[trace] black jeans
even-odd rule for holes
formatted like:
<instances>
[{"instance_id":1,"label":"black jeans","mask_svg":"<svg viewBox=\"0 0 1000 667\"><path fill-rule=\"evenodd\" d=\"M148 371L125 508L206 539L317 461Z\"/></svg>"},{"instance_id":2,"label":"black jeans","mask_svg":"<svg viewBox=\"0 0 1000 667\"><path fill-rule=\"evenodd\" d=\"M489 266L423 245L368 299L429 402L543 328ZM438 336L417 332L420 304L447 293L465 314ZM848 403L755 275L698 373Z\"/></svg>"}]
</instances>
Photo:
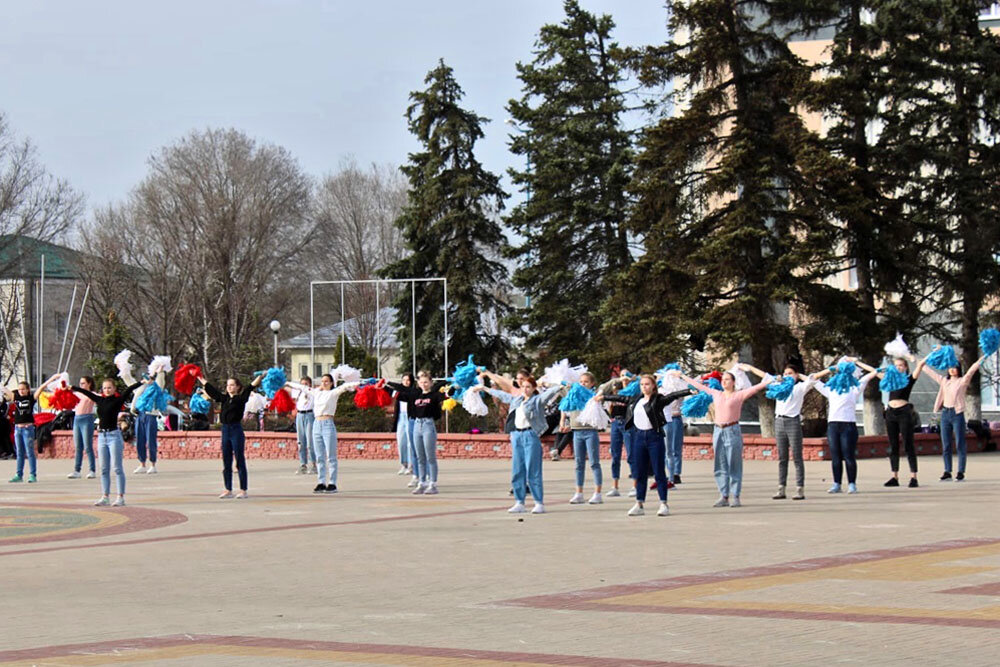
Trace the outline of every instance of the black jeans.
<instances>
[{"instance_id":1,"label":"black jeans","mask_svg":"<svg viewBox=\"0 0 1000 667\"><path fill-rule=\"evenodd\" d=\"M914 413L911 403L898 408L887 407L885 413L886 425L890 448L889 457L892 472L898 472L899 466L900 435L901 434L911 473L916 473L918 469L914 441Z\"/></svg>"},{"instance_id":2,"label":"black jeans","mask_svg":"<svg viewBox=\"0 0 1000 667\"><path fill-rule=\"evenodd\" d=\"M222 441L223 477L225 488L230 491L232 490L232 467L234 454L241 490L246 491L248 487L245 453L245 435L241 424L222 424Z\"/></svg>"}]
</instances>

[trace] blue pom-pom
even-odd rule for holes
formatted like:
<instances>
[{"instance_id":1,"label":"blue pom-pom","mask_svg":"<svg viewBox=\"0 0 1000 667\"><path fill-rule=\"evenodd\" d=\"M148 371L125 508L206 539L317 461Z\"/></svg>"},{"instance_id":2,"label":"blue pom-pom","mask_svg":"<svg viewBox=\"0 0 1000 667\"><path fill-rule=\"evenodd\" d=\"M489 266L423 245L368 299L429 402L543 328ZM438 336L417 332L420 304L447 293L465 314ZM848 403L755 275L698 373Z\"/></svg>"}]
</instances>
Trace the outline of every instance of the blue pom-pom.
<instances>
[{"instance_id":1,"label":"blue pom-pom","mask_svg":"<svg viewBox=\"0 0 1000 667\"><path fill-rule=\"evenodd\" d=\"M478 383L479 368L473 362L474 355L470 354L466 361L459 363L455 368L453 375L445 380L455 385L462 390L466 389ZM452 397L459 400L456 396Z\"/></svg>"},{"instance_id":2,"label":"blue pom-pom","mask_svg":"<svg viewBox=\"0 0 1000 667\"><path fill-rule=\"evenodd\" d=\"M207 415L210 410L211 406L210 402L199 393L196 393L191 396L189 403L190 413Z\"/></svg>"},{"instance_id":3,"label":"blue pom-pom","mask_svg":"<svg viewBox=\"0 0 1000 667\"><path fill-rule=\"evenodd\" d=\"M926 358L926 364L932 368L938 370L946 370L953 367L958 367L959 363L953 348L949 345L939 346Z\"/></svg>"},{"instance_id":4,"label":"blue pom-pom","mask_svg":"<svg viewBox=\"0 0 1000 667\"><path fill-rule=\"evenodd\" d=\"M665 365L663 367L656 371L655 375L665 375L668 371L675 370L681 370L679 362L673 362Z\"/></svg>"},{"instance_id":5,"label":"blue pom-pom","mask_svg":"<svg viewBox=\"0 0 1000 667\"><path fill-rule=\"evenodd\" d=\"M640 380L637 376L625 387L619 392L619 396L634 397L640 395Z\"/></svg>"},{"instance_id":6,"label":"blue pom-pom","mask_svg":"<svg viewBox=\"0 0 1000 667\"><path fill-rule=\"evenodd\" d=\"M880 390L890 392L904 389L909 385L910 379L910 375L900 372L893 364L885 368L884 375L880 382Z\"/></svg>"},{"instance_id":7,"label":"blue pom-pom","mask_svg":"<svg viewBox=\"0 0 1000 667\"><path fill-rule=\"evenodd\" d=\"M267 374L261 382L262 389L268 398L272 399L277 392L285 386L287 380L283 367L275 367L268 369Z\"/></svg>"},{"instance_id":8,"label":"blue pom-pom","mask_svg":"<svg viewBox=\"0 0 1000 667\"><path fill-rule=\"evenodd\" d=\"M169 397L165 390L156 383L152 382L147 385L136 401L135 407L138 412L147 412L158 411L162 412L166 410Z\"/></svg>"},{"instance_id":9,"label":"blue pom-pom","mask_svg":"<svg viewBox=\"0 0 1000 667\"><path fill-rule=\"evenodd\" d=\"M770 399L782 401L787 400L791 395L793 391L795 383L795 379L790 376L785 376L779 381L773 382L767 386L766 393L766 397Z\"/></svg>"},{"instance_id":10,"label":"blue pom-pom","mask_svg":"<svg viewBox=\"0 0 1000 667\"><path fill-rule=\"evenodd\" d=\"M589 389L578 383L573 383L570 388L567 394L560 402L558 406L561 411L578 411L583 410L587 403L595 394L594 390Z\"/></svg>"},{"instance_id":11,"label":"blue pom-pom","mask_svg":"<svg viewBox=\"0 0 1000 667\"><path fill-rule=\"evenodd\" d=\"M705 384L712 389L722 391L723 389L721 382L717 379L713 377L714 378L709 378Z\"/></svg>"},{"instance_id":12,"label":"blue pom-pom","mask_svg":"<svg viewBox=\"0 0 1000 667\"><path fill-rule=\"evenodd\" d=\"M844 394L850 391L854 387L858 387L860 383L855 376L856 368L854 362L841 362L837 365L835 374L826 382L826 386L838 394Z\"/></svg>"},{"instance_id":13,"label":"blue pom-pom","mask_svg":"<svg viewBox=\"0 0 1000 667\"><path fill-rule=\"evenodd\" d=\"M995 328L988 328L980 332L979 343L984 355L988 356L996 353L1000 346L1000 332Z\"/></svg>"},{"instance_id":14,"label":"blue pom-pom","mask_svg":"<svg viewBox=\"0 0 1000 667\"><path fill-rule=\"evenodd\" d=\"M695 418L703 418L707 413L713 401L712 395L704 392L700 392L697 394L689 397L684 400L681 407L681 412L684 417Z\"/></svg>"}]
</instances>

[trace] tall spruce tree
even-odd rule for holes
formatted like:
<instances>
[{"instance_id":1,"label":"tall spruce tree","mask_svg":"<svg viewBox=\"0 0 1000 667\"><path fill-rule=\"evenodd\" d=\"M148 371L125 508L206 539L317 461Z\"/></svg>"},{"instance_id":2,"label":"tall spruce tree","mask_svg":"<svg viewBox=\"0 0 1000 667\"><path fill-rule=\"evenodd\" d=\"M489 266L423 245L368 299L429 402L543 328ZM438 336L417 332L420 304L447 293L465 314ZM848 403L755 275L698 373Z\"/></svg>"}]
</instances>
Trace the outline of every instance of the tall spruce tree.
<instances>
[{"instance_id":1,"label":"tall spruce tree","mask_svg":"<svg viewBox=\"0 0 1000 667\"><path fill-rule=\"evenodd\" d=\"M677 111L644 130L633 188L638 199L628 223L633 231L644 236L645 254L632 265L606 309L611 314L624 299L634 316L611 322L610 331L626 344L649 345L646 351L674 356L685 346L701 347L710 339L714 352L726 354L748 349L756 366L772 371L798 349L788 316L789 305L805 299L831 267L827 259L834 241L811 188L807 187L797 166L797 156L808 135L790 100L809 75L809 69L788 49L788 25L796 25L795 3L703 0L670 2L672 43L629 53L640 77L649 86L663 86L674 80ZM773 403L760 401L760 418L765 434L773 427Z\"/></svg>"},{"instance_id":2,"label":"tall spruce tree","mask_svg":"<svg viewBox=\"0 0 1000 667\"><path fill-rule=\"evenodd\" d=\"M518 261L512 282L529 297L529 307L510 316L526 329L528 345L598 367L608 362L598 305L604 297L612 279L631 262L624 222L628 199L626 192L632 161L630 138L621 121L626 106L621 86L624 77L620 62L610 55L617 46L610 40L614 24L610 15L597 16L581 9L577 0L564 1L565 20L541 27L530 63L517 63L523 96L509 102L508 109L521 131L511 135L511 152L528 158L526 170L510 169L512 179L526 194L526 200L513 209L506 221L518 236L509 254Z\"/></svg>"},{"instance_id":3,"label":"tall spruce tree","mask_svg":"<svg viewBox=\"0 0 1000 667\"><path fill-rule=\"evenodd\" d=\"M900 197L911 211L931 259L922 267L931 284L937 288L946 321L958 330L957 340L966 367L979 356L978 341L981 314L989 298L997 295L1000 272L1000 225L997 220L1000 203L1000 149L997 145L1000 128L1000 38L979 23L979 15L990 3L971 0L913 0L906 2L879 2L874 21L885 38L885 75L894 85L882 115L882 137L893 156L900 183ZM980 417L980 384L978 374L970 385L967 412L971 419Z\"/></svg>"},{"instance_id":4,"label":"tall spruce tree","mask_svg":"<svg viewBox=\"0 0 1000 667\"><path fill-rule=\"evenodd\" d=\"M498 324L509 309L503 297L508 280L506 268L499 261L506 242L497 220L506 196L500 185L499 177L486 170L474 155L475 143L483 137L482 125L489 120L459 106L464 94L444 60L425 77L426 89L412 93L406 115L411 133L420 141L421 150L411 154L401 170L409 180L408 203L397 221L410 255L382 270L384 276L396 278L446 277L448 281L448 356L451 364L468 354L475 354L477 363L493 366L504 360L508 345ZM436 372L444 369L444 320L442 310L442 285L423 286L416 289L416 364ZM411 291L405 290L394 304L399 314L400 340L411 341ZM402 345L405 364L412 363L409 347Z\"/></svg>"}]
</instances>

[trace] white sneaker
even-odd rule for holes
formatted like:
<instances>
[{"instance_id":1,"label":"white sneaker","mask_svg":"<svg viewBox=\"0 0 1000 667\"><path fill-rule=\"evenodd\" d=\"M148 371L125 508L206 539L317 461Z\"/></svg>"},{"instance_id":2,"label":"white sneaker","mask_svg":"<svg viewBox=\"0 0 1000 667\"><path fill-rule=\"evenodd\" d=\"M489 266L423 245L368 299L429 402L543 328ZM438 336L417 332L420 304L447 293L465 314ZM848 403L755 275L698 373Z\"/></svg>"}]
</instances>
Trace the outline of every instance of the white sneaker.
<instances>
[{"instance_id":1,"label":"white sneaker","mask_svg":"<svg viewBox=\"0 0 1000 667\"><path fill-rule=\"evenodd\" d=\"M115 507L120 507L125 506L125 502L124 497L120 496L116 498L116 499L111 505Z\"/></svg>"},{"instance_id":2,"label":"white sneaker","mask_svg":"<svg viewBox=\"0 0 1000 667\"><path fill-rule=\"evenodd\" d=\"M300 475L307 474L308 469L306 465L300 465L298 469L297 469L295 473L296 475Z\"/></svg>"},{"instance_id":3,"label":"white sneaker","mask_svg":"<svg viewBox=\"0 0 1000 667\"><path fill-rule=\"evenodd\" d=\"M94 506L106 506L110 505L108 497L104 496L94 503Z\"/></svg>"},{"instance_id":4,"label":"white sneaker","mask_svg":"<svg viewBox=\"0 0 1000 667\"><path fill-rule=\"evenodd\" d=\"M603 504L603 499L601 493L595 492L588 501L588 504L594 505L597 504Z\"/></svg>"},{"instance_id":5,"label":"white sneaker","mask_svg":"<svg viewBox=\"0 0 1000 667\"><path fill-rule=\"evenodd\" d=\"M527 510L524 504L520 502L516 502L512 507L508 509L508 513L514 514L527 513Z\"/></svg>"},{"instance_id":6,"label":"white sneaker","mask_svg":"<svg viewBox=\"0 0 1000 667\"><path fill-rule=\"evenodd\" d=\"M423 483L418 483L415 487L411 493L414 495L421 495L425 493L426 488Z\"/></svg>"},{"instance_id":7,"label":"white sneaker","mask_svg":"<svg viewBox=\"0 0 1000 667\"><path fill-rule=\"evenodd\" d=\"M94 471L87 472L86 479L94 479L96 476Z\"/></svg>"},{"instance_id":8,"label":"white sneaker","mask_svg":"<svg viewBox=\"0 0 1000 667\"><path fill-rule=\"evenodd\" d=\"M417 486L419 482L418 483L418 478L414 476L409 482L407 485L407 488L413 488Z\"/></svg>"},{"instance_id":9,"label":"white sneaker","mask_svg":"<svg viewBox=\"0 0 1000 667\"><path fill-rule=\"evenodd\" d=\"M233 498L233 493L230 491L226 491L219 495L219 499L229 499Z\"/></svg>"},{"instance_id":10,"label":"white sneaker","mask_svg":"<svg viewBox=\"0 0 1000 667\"><path fill-rule=\"evenodd\" d=\"M545 506L541 503L536 503L531 511L532 514L542 514L546 513Z\"/></svg>"},{"instance_id":11,"label":"white sneaker","mask_svg":"<svg viewBox=\"0 0 1000 667\"><path fill-rule=\"evenodd\" d=\"M157 470L156 469L155 464L153 464L146 470L146 474L157 474Z\"/></svg>"},{"instance_id":12,"label":"white sneaker","mask_svg":"<svg viewBox=\"0 0 1000 667\"><path fill-rule=\"evenodd\" d=\"M832 494L841 493L841 485L835 483L828 489L827 494Z\"/></svg>"},{"instance_id":13,"label":"white sneaker","mask_svg":"<svg viewBox=\"0 0 1000 667\"><path fill-rule=\"evenodd\" d=\"M628 497L633 498L635 498L637 494L636 488L634 487L628 492Z\"/></svg>"},{"instance_id":14,"label":"white sneaker","mask_svg":"<svg viewBox=\"0 0 1000 667\"><path fill-rule=\"evenodd\" d=\"M438 489L435 482L431 482L425 489L424 492L425 495L434 495L439 493Z\"/></svg>"},{"instance_id":15,"label":"white sneaker","mask_svg":"<svg viewBox=\"0 0 1000 667\"><path fill-rule=\"evenodd\" d=\"M398 470L396 474L401 476L406 474L407 473L407 469L405 466L401 466L399 470Z\"/></svg>"},{"instance_id":16,"label":"white sneaker","mask_svg":"<svg viewBox=\"0 0 1000 667\"><path fill-rule=\"evenodd\" d=\"M850 494L856 494L859 492L855 483L849 483L848 485L848 489L847 493Z\"/></svg>"},{"instance_id":17,"label":"white sneaker","mask_svg":"<svg viewBox=\"0 0 1000 667\"><path fill-rule=\"evenodd\" d=\"M613 488L612 490L607 493L607 497L619 497L621 496L620 492L618 488Z\"/></svg>"},{"instance_id":18,"label":"white sneaker","mask_svg":"<svg viewBox=\"0 0 1000 667\"><path fill-rule=\"evenodd\" d=\"M584 502L583 493L578 492L573 495L569 501L569 504L581 504Z\"/></svg>"},{"instance_id":19,"label":"white sneaker","mask_svg":"<svg viewBox=\"0 0 1000 667\"><path fill-rule=\"evenodd\" d=\"M642 516L645 514L643 506L636 502L631 509L627 512L627 516Z\"/></svg>"},{"instance_id":20,"label":"white sneaker","mask_svg":"<svg viewBox=\"0 0 1000 667\"><path fill-rule=\"evenodd\" d=\"M81 476L80 472L76 471L73 471L67 475L68 480L69 479L79 479Z\"/></svg>"},{"instance_id":21,"label":"white sneaker","mask_svg":"<svg viewBox=\"0 0 1000 667\"><path fill-rule=\"evenodd\" d=\"M657 510L657 515L662 517L669 516L669 509L667 503L661 503L658 512Z\"/></svg>"},{"instance_id":22,"label":"white sneaker","mask_svg":"<svg viewBox=\"0 0 1000 667\"><path fill-rule=\"evenodd\" d=\"M144 465L139 465L133 472L133 474L143 474L147 471Z\"/></svg>"}]
</instances>

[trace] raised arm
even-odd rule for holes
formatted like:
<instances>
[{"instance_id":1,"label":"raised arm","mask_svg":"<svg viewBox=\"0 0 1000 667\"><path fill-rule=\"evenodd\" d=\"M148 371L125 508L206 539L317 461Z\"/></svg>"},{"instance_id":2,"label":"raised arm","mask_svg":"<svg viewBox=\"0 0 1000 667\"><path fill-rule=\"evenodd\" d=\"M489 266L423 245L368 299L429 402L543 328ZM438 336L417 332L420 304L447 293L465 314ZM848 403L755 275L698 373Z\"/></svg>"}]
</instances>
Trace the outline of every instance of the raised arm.
<instances>
[{"instance_id":1,"label":"raised arm","mask_svg":"<svg viewBox=\"0 0 1000 667\"><path fill-rule=\"evenodd\" d=\"M680 379L686 382L699 391L711 394L717 393L718 391L704 384L699 381L689 377L682 373L674 371Z\"/></svg>"},{"instance_id":2,"label":"raised arm","mask_svg":"<svg viewBox=\"0 0 1000 667\"><path fill-rule=\"evenodd\" d=\"M752 373L763 379L769 374L749 364L745 363L740 363L739 368L746 372Z\"/></svg>"},{"instance_id":3,"label":"raised arm","mask_svg":"<svg viewBox=\"0 0 1000 667\"><path fill-rule=\"evenodd\" d=\"M37 401L40 397L40 396L48 386L48 385L54 381L58 378L59 374L56 374L46 380L38 387L34 393L34 397Z\"/></svg>"},{"instance_id":4,"label":"raised arm","mask_svg":"<svg viewBox=\"0 0 1000 667\"><path fill-rule=\"evenodd\" d=\"M985 359L987 355L983 355L970 367L963 377L963 383L968 383L980 368L982 363Z\"/></svg>"},{"instance_id":5,"label":"raised arm","mask_svg":"<svg viewBox=\"0 0 1000 667\"><path fill-rule=\"evenodd\" d=\"M213 385L202 378L200 378L202 381L204 389L212 399L218 402L222 402L224 398L223 394Z\"/></svg>"},{"instance_id":6,"label":"raised arm","mask_svg":"<svg viewBox=\"0 0 1000 667\"><path fill-rule=\"evenodd\" d=\"M71 390L86 397L95 402L100 400L101 396L89 390L83 389L75 385L71 386Z\"/></svg>"},{"instance_id":7,"label":"raised arm","mask_svg":"<svg viewBox=\"0 0 1000 667\"><path fill-rule=\"evenodd\" d=\"M481 381L484 377L490 379L496 387L498 389L505 392L512 392L514 388L513 383L510 379L492 372L484 370L479 375Z\"/></svg>"},{"instance_id":8,"label":"raised arm","mask_svg":"<svg viewBox=\"0 0 1000 667\"><path fill-rule=\"evenodd\" d=\"M851 360L857 366L870 373L878 373L877 369L871 366L856 358L851 358Z\"/></svg>"},{"instance_id":9,"label":"raised arm","mask_svg":"<svg viewBox=\"0 0 1000 667\"><path fill-rule=\"evenodd\" d=\"M870 367L867 368L871 368L870 372L862 377L859 381L859 390L863 390L870 381L878 375L878 370Z\"/></svg>"},{"instance_id":10,"label":"raised arm","mask_svg":"<svg viewBox=\"0 0 1000 667\"><path fill-rule=\"evenodd\" d=\"M360 384L360 382L347 382L333 389L332 394L335 400L342 394L346 391L350 390L351 391L355 390Z\"/></svg>"},{"instance_id":11,"label":"raised arm","mask_svg":"<svg viewBox=\"0 0 1000 667\"><path fill-rule=\"evenodd\" d=\"M137 388L145 382L139 381L132 384L127 387L125 392L121 396L123 403L129 400Z\"/></svg>"},{"instance_id":12,"label":"raised arm","mask_svg":"<svg viewBox=\"0 0 1000 667\"><path fill-rule=\"evenodd\" d=\"M478 391L484 391L497 398L503 402L509 404L513 401L515 397L513 394L497 389L485 387L481 385L478 385L471 388L471 390Z\"/></svg>"}]
</instances>

